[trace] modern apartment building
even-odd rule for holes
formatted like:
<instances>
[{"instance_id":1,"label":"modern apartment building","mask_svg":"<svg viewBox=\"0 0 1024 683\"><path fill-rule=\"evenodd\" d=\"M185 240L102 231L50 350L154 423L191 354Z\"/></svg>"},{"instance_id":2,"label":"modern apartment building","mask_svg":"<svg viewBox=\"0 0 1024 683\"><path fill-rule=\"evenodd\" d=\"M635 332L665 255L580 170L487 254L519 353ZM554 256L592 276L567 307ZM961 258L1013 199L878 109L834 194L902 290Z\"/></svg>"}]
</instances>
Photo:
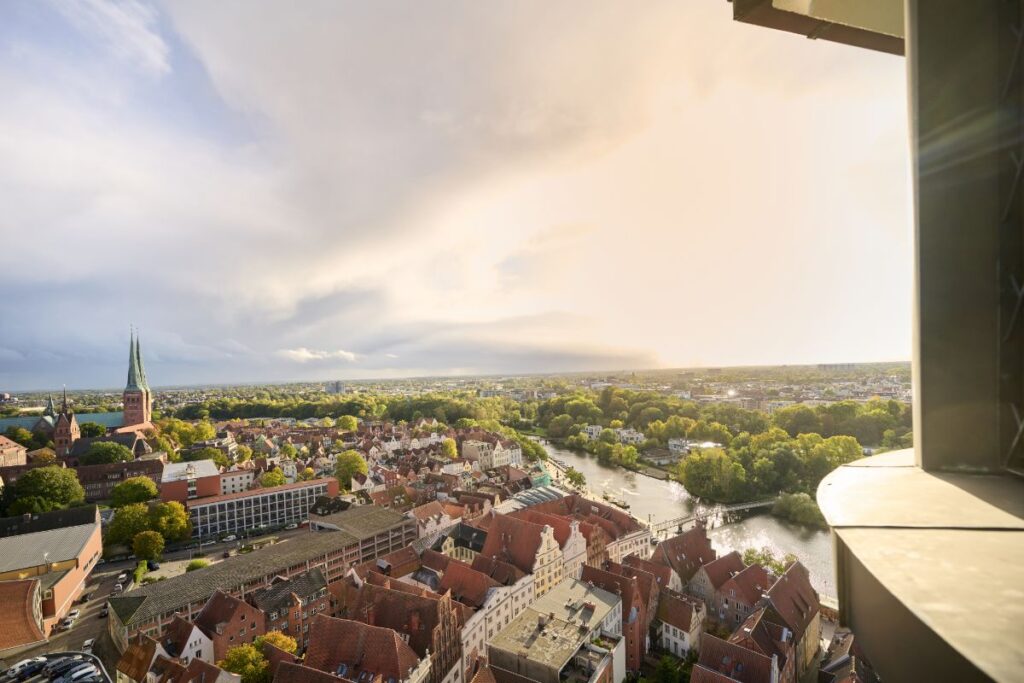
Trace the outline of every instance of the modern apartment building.
<instances>
[{"instance_id":1,"label":"modern apartment building","mask_svg":"<svg viewBox=\"0 0 1024 683\"><path fill-rule=\"evenodd\" d=\"M337 496L339 483L333 478L326 478L195 499L187 502L187 507L193 527L193 536L197 538L210 538L227 535L237 535L247 530L279 527L307 519L310 510L319 496Z\"/></svg>"}]
</instances>

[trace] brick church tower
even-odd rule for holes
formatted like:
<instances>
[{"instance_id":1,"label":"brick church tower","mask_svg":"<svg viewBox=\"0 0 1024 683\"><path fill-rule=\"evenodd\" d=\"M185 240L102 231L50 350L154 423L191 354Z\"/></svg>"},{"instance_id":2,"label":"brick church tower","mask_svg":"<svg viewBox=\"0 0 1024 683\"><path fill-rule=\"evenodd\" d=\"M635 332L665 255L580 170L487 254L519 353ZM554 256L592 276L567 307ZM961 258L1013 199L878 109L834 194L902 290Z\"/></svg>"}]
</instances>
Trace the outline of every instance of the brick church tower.
<instances>
[{"instance_id":1,"label":"brick church tower","mask_svg":"<svg viewBox=\"0 0 1024 683\"><path fill-rule=\"evenodd\" d=\"M129 366L127 384L123 394L124 414L124 426L139 425L150 423L152 403L151 395L142 361L139 342L133 333L130 344Z\"/></svg>"},{"instance_id":2,"label":"brick church tower","mask_svg":"<svg viewBox=\"0 0 1024 683\"><path fill-rule=\"evenodd\" d=\"M53 436L54 448L57 457L63 458L68 455L74 442L80 438L80 430L75 416L68 406L67 396L65 387L61 412L56 417L54 424ZM52 399L47 407L52 410Z\"/></svg>"}]
</instances>

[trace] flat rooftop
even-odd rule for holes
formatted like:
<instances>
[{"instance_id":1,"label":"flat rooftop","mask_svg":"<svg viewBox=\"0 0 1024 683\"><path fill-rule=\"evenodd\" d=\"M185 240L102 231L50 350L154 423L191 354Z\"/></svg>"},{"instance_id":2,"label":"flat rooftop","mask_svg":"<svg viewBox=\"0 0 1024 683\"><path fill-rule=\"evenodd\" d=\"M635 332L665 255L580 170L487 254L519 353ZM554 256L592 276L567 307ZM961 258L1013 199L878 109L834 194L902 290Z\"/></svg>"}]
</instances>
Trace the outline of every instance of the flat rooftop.
<instances>
[{"instance_id":1,"label":"flat rooftop","mask_svg":"<svg viewBox=\"0 0 1024 683\"><path fill-rule=\"evenodd\" d=\"M347 517L344 521L346 527L360 531L356 535L345 530L304 534L252 552L231 557L204 569L150 584L109 600L112 608L127 626L146 623L162 614L184 609L189 605L206 599L216 590L231 591L244 583L284 572L289 568L356 544L363 539L387 531L411 520L391 510L363 505L338 514Z\"/></svg>"},{"instance_id":2,"label":"flat rooftop","mask_svg":"<svg viewBox=\"0 0 1024 683\"><path fill-rule=\"evenodd\" d=\"M54 529L32 533L27 533L0 539L0 573L4 573L50 563L61 562L77 558L86 544L99 527L98 523L92 523Z\"/></svg>"},{"instance_id":3,"label":"flat rooftop","mask_svg":"<svg viewBox=\"0 0 1024 683\"><path fill-rule=\"evenodd\" d=\"M190 478L195 478L220 475L219 469L213 461L204 459L190 462L167 463L164 467L161 479L161 483L165 483L183 480Z\"/></svg>"},{"instance_id":4,"label":"flat rooftop","mask_svg":"<svg viewBox=\"0 0 1024 683\"><path fill-rule=\"evenodd\" d=\"M534 603L489 641L489 646L517 655L522 655L553 669L561 670L588 639L590 635L613 610L621 600L616 595L572 579L566 579Z\"/></svg>"}]
</instances>

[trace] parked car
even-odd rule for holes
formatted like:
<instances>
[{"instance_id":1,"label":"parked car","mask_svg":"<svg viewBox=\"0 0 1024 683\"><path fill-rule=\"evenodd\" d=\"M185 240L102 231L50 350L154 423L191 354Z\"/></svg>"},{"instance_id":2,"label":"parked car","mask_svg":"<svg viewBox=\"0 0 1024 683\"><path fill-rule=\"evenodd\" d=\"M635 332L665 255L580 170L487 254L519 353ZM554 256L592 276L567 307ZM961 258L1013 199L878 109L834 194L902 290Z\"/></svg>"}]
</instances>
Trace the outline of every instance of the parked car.
<instances>
[{"instance_id":1,"label":"parked car","mask_svg":"<svg viewBox=\"0 0 1024 683\"><path fill-rule=\"evenodd\" d=\"M5 678L9 680L17 677L18 673L28 666L36 662L41 661L45 664L47 659L44 657L36 657L22 660L11 666L5 673Z\"/></svg>"},{"instance_id":2,"label":"parked car","mask_svg":"<svg viewBox=\"0 0 1024 683\"><path fill-rule=\"evenodd\" d=\"M160 564L155 561L151 560L147 562L147 569L150 571L154 571L160 569Z\"/></svg>"},{"instance_id":3,"label":"parked car","mask_svg":"<svg viewBox=\"0 0 1024 683\"><path fill-rule=\"evenodd\" d=\"M18 673L18 680L26 680L41 672L46 665L47 662L44 658L43 661L33 661L23 668Z\"/></svg>"},{"instance_id":4,"label":"parked car","mask_svg":"<svg viewBox=\"0 0 1024 683\"><path fill-rule=\"evenodd\" d=\"M222 557L225 558L229 558L231 555L230 551L226 550L222 553Z\"/></svg>"},{"instance_id":5,"label":"parked car","mask_svg":"<svg viewBox=\"0 0 1024 683\"><path fill-rule=\"evenodd\" d=\"M107 607L105 606L100 610L99 615L98 613L99 618L106 618L108 615L109 611Z\"/></svg>"},{"instance_id":6,"label":"parked car","mask_svg":"<svg viewBox=\"0 0 1024 683\"><path fill-rule=\"evenodd\" d=\"M225 537L223 539L224 542L232 542L237 540L237 536L233 534Z\"/></svg>"},{"instance_id":7,"label":"parked car","mask_svg":"<svg viewBox=\"0 0 1024 683\"><path fill-rule=\"evenodd\" d=\"M116 580L117 582L122 584L126 581L128 577L128 573L127 572L123 572L118 575Z\"/></svg>"},{"instance_id":8,"label":"parked car","mask_svg":"<svg viewBox=\"0 0 1024 683\"><path fill-rule=\"evenodd\" d=\"M91 654L93 647L95 643L95 638L90 638L83 642L81 649L82 652L89 653Z\"/></svg>"},{"instance_id":9,"label":"parked car","mask_svg":"<svg viewBox=\"0 0 1024 683\"><path fill-rule=\"evenodd\" d=\"M67 615L68 618L73 619L73 620L78 618L81 614L81 613L80 609L72 609Z\"/></svg>"},{"instance_id":10,"label":"parked car","mask_svg":"<svg viewBox=\"0 0 1024 683\"><path fill-rule=\"evenodd\" d=\"M123 587L122 583L119 582L115 584L115 585L112 592L115 593L119 593L123 591Z\"/></svg>"},{"instance_id":11,"label":"parked car","mask_svg":"<svg viewBox=\"0 0 1024 683\"><path fill-rule=\"evenodd\" d=\"M73 618L68 617L61 622L61 626L62 630L69 630L73 626L75 622Z\"/></svg>"},{"instance_id":12,"label":"parked car","mask_svg":"<svg viewBox=\"0 0 1024 683\"><path fill-rule=\"evenodd\" d=\"M291 530L299 528L297 523L290 523L283 527L287 530Z\"/></svg>"},{"instance_id":13,"label":"parked car","mask_svg":"<svg viewBox=\"0 0 1024 683\"><path fill-rule=\"evenodd\" d=\"M80 655L73 656L52 661L44 668L44 672L52 679L61 676L65 673L79 666L83 663Z\"/></svg>"},{"instance_id":14,"label":"parked car","mask_svg":"<svg viewBox=\"0 0 1024 683\"><path fill-rule=\"evenodd\" d=\"M83 662L82 664L64 673L61 677L55 680L63 683L76 683L99 673L99 671L91 662Z\"/></svg>"},{"instance_id":15,"label":"parked car","mask_svg":"<svg viewBox=\"0 0 1024 683\"><path fill-rule=\"evenodd\" d=\"M84 592L80 597L79 601L82 605L83 604L87 603L91 598L93 593L89 592Z\"/></svg>"}]
</instances>

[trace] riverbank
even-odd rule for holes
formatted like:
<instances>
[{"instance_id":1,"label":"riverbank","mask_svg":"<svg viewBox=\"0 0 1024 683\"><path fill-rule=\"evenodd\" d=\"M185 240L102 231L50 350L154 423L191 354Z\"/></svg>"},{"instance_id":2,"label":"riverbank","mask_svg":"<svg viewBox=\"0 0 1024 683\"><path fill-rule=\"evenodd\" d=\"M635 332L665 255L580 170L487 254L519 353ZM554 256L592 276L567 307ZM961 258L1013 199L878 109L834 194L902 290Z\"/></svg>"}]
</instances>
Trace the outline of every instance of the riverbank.
<instances>
[{"instance_id":1,"label":"riverbank","mask_svg":"<svg viewBox=\"0 0 1024 683\"><path fill-rule=\"evenodd\" d=\"M733 513L717 517L709 534L716 549L721 553L768 547L778 558L790 553L798 557L811 573L813 585L824 595L835 595L831 539L826 531L791 523L760 511ZM655 478L642 473L601 464L596 457L561 448L549 442L543 445L551 458L560 460L583 474L586 479L587 497L598 502L605 502L598 493L605 489L629 502L631 515L649 524L657 523L691 515L695 509L697 501L676 481ZM554 482L561 473L549 458L548 465Z\"/></svg>"}]
</instances>

